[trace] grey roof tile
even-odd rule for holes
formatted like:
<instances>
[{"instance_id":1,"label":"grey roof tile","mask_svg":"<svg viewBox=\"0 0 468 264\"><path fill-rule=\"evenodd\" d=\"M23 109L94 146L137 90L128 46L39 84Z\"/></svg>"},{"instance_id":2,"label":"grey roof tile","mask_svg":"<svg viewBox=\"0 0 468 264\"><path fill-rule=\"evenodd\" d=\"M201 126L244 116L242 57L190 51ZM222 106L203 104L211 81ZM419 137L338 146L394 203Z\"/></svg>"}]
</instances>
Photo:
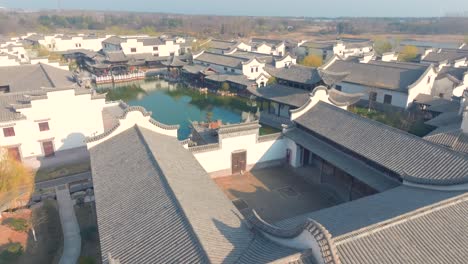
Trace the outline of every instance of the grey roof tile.
<instances>
[{"instance_id":1,"label":"grey roof tile","mask_svg":"<svg viewBox=\"0 0 468 264\"><path fill-rule=\"evenodd\" d=\"M334 240L341 258L342 264L355 263L369 264L378 263L386 264L395 263L410 263L423 264L449 263L460 264L465 263L468 256L468 250L466 246L468 242L468 202L467 193L457 197L401 216L384 223L378 224Z\"/></svg>"},{"instance_id":2,"label":"grey roof tile","mask_svg":"<svg viewBox=\"0 0 468 264\"><path fill-rule=\"evenodd\" d=\"M402 92L407 92L409 86L417 81L427 69L429 66L427 65L404 63L374 61L367 63L360 63L338 60L328 66L327 70L333 72L346 72L350 73L342 80L345 82L385 89L396 90Z\"/></svg>"},{"instance_id":3,"label":"grey roof tile","mask_svg":"<svg viewBox=\"0 0 468 264\"><path fill-rule=\"evenodd\" d=\"M41 87L71 87L76 85L71 72L43 64L37 64L35 65L28 65L12 66L0 67L0 86L9 86L9 92L19 92L41 90Z\"/></svg>"},{"instance_id":4,"label":"grey roof tile","mask_svg":"<svg viewBox=\"0 0 468 264\"><path fill-rule=\"evenodd\" d=\"M445 148L402 131L385 125L379 122L364 118L347 111L323 102L319 102L310 110L295 120L296 123L310 131L335 143L340 145L356 154L376 163L401 176L403 179L422 184L447 185L468 182L468 156Z\"/></svg>"},{"instance_id":5,"label":"grey roof tile","mask_svg":"<svg viewBox=\"0 0 468 264\"><path fill-rule=\"evenodd\" d=\"M309 94L310 92L306 90L294 88L288 86L277 84L272 84L274 85L269 85L265 87L249 87L248 90L253 94L258 97L266 99L279 103L285 104L296 107L300 107L304 105L310 98Z\"/></svg>"},{"instance_id":6,"label":"grey roof tile","mask_svg":"<svg viewBox=\"0 0 468 264\"><path fill-rule=\"evenodd\" d=\"M291 65L290 67L278 69L272 67L268 68L268 73L277 78L289 81L306 84L315 84L319 83L322 79L317 68L309 67L298 65Z\"/></svg>"}]
</instances>

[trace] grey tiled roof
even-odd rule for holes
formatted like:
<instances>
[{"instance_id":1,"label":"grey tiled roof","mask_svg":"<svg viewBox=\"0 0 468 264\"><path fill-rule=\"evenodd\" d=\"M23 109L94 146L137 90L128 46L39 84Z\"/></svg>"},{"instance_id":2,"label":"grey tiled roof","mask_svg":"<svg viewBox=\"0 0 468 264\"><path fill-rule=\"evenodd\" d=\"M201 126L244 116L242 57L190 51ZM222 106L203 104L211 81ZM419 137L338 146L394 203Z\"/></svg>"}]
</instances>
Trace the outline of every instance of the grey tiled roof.
<instances>
[{"instance_id":1,"label":"grey tiled roof","mask_svg":"<svg viewBox=\"0 0 468 264\"><path fill-rule=\"evenodd\" d=\"M288 130L284 135L298 144L308 149L312 150L317 155L331 163L338 168L348 173L377 191L384 191L400 185L400 183L396 180L391 178L383 172L378 170L351 156L346 154L342 151L328 144L306 132L300 129L297 128Z\"/></svg>"},{"instance_id":2,"label":"grey tiled roof","mask_svg":"<svg viewBox=\"0 0 468 264\"><path fill-rule=\"evenodd\" d=\"M135 126L105 141L90 149L100 241L103 260L107 259L109 253L122 263L252 263L252 258L266 262L292 254L298 251L276 245L259 236L255 236L242 221L242 216L206 173L192 154L181 145L177 139L160 134Z\"/></svg>"},{"instance_id":3,"label":"grey tiled roof","mask_svg":"<svg viewBox=\"0 0 468 264\"><path fill-rule=\"evenodd\" d=\"M119 135L106 141L90 150L92 167L101 250L103 261L107 259L109 253L123 263L140 263L150 260L154 261L161 260L172 262L207 262L207 255L199 245L197 237L184 214L157 163L151 155L144 137L140 129L132 128ZM182 250L184 254L176 254Z\"/></svg>"},{"instance_id":4,"label":"grey tiled roof","mask_svg":"<svg viewBox=\"0 0 468 264\"><path fill-rule=\"evenodd\" d=\"M128 59L126 55L121 51L107 51L109 52L105 52L105 56L107 61L110 62L124 62L128 61Z\"/></svg>"},{"instance_id":5,"label":"grey tiled roof","mask_svg":"<svg viewBox=\"0 0 468 264\"><path fill-rule=\"evenodd\" d=\"M296 107L300 107L304 105L310 98L309 94L310 92L306 90L294 88L288 86L277 84L269 85L265 87L258 87L260 88L252 87L247 88L249 91L256 96L279 103L285 104Z\"/></svg>"},{"instance_id":6,"label":"grey tiled roof","mask_svg":"<svg viewBox=\"0 0 468 264\"><path fill-rule=\"evenodd\" d=\"M356 84L385 89L395 90L403 92L408 92L408 86L414 83L419 79L429 66L425 65L404 63L386 62L374 61L367 63L359 63L337 60L328 67L327 70L333 72L350 72L343 81Z\"/></svg>"},{"instance_id":7,"label":"grey tiled roof","mask_svg":"<svg viewBox=\"0 0 468 264\"><path fill-rule=\"evenodd\" d=\"M28 65L12 66L0 67L0 86L9 86L10 92L19 92L41 90L41 87L71 87L76 85L73 79L72 73L68 71L59 69L45 64L37 64L35 65Z\"/></svg>"},{"instance_id":8,"label":"grey tiled roof","mask_svg":"<svg viewBox=\"0 0 468 264\"><path fill-rule=\"evenodd\" d=\"M143 38L136 40L139 42L143 43L144 46L152 46L161 45L165 44L161 41L161 39L156 37L153 37L149 38Z\"/></svg>"},{"instance_id":9,"label":"grey tiled roof","mask_svg":"<svg viewBox=\"0 0 468 264\"><path fill-rule=\"evenodd\" d=\"M416 210L457 196L464 192L455 192L437 191L404 186L400 186L386 191L345 203L317 211L311 212L274 223L277 227L288 228L304 223L308 219L313 219L322 224L331 234L335 239L361 229L399 216Z\"/></svg>"},{"instance_id":10,"label":"grey tiled roof","mask_svg":"<svg viewBox=\"0 0 468 264\"><path fill-rule=\"evenodd\" d=\"M430 120L425 122L425 124L430 125L436 127L441 127L454 124L459 127L460 127L462 121L462 117L459 113L454 111L455 112L445 112L440 114L434 118Z\"/></svg>"},{"instance_id":11,"label":"grey tiled roof","mask_svg":"<svg viewBox=\"0 0 468 264\"><path fill-rule=\"evenodd\" d=\"M317 68L309 67L298 65L291 65L291 67L278 69L274 68L268 68L268 72L273 76L277 78L289 81L306 84L315 84L321 81L321 77Z\"/></svg>"},{"instance_id":12,"label":"grey tiled roof","mask_svg":"<svg viewBox=\"0 0 468 264\"><path fill-rule=\"evenodd\" d=\"M233 41L220 40L216 39L212 39L209 43L209 48L217 49L222 50L228 50L237 43Z\"/></svg>"},{"instance_id":13,"label":"grey tiled roof","mask_svg":"<svg viewBox=\"0 0 468 264\"><path fill-rule=\"evenodd\" d=\"M424 140L418 137L369 119L365 118L323 102L319 102L306 113L295 120L295 122L310 131L335 143L349 150L358 155L378 164L399 175L406 180L422 184L445 185L464 183L468 183L468 156L442 147Z\"/></svg>"},{"instance_id":14,"label":"grey tiled roof","mask_svg":"<svg viewBox=\"0 0 468 264\"><path fill-rule=\"evenodd\" d=\"M122 43L128 41L124 38L123 38L116 36L112 36L108 38L104 40L103 39L103 43L106 43L114 45L120 45Z\"/></svg>"},{"instance_id":15,"label":"grey tiled roof","mask_svg":"<svg viewBox=\"0 0 468 264\"><path fill-rule=\"evenodd\" d=\"M377 263L385 264L402 263L429 264L447 263L460 264L465 263L468 258L468 221L468 194L459 196L396 218L384 223L377 224L336 239L335 242L343 264L352 263L372 264Z\"/></svg>"},{"instance_id":16,"label":"grey tiled roof","mask_svg":"<svg viewBox=\"0 0 468 264\"><path fill-rule=\"evenodd\" d=\"M5 122L24 119L25 117L20 113L15 110L18 109L27 108L31 107L31 101L34 100L47 98L47 91L62 90L66 88L55 88L53 89L46 89L31 91L27 91L10 93L0 94L0 122ZM80 94L91 93L91 91L86 89L80 88L75 89L75 94ZM65 89L73 89L69 87Z\"/></svg>"},{"instance_id":17,"label":"grey tiled roof","mask_svg":"<svg viewBox=\"0 0 468 264\"><path fill-rule=\"evenodd\" d=\"M196 58L194 58L194 61L198 61L207 63L230 67L233 68L241 68L242 62L248 61L248 59L242 59L226 55L217 54L213 53L205 52L204 53Z\"/></svg>"},{"instance_id":18,"label":"grey tiled roof","mask_svg":"<svg viewBox=\"0 0 468 264\"><path fill-rule=\"evenodd\" d=\"M437 63L442 62L446 60L450 63L456 60L468 57L468 51L462 50L454 50L444 49L440 51L434 51L430 52L427 56L426 55L422 61L422 62L433 63Z\"/></svg>"},{"instance_id":19,"label":"grey tiled roof","mask_svg":"<svg viewBox=\"0 0 468 264\"><path fill-rule=\"evenodd\" d=\"M468 134L463 132L458 123L458 126L453 126L441 127L435 131L434 131L429 135L425 136L424 139L434 143L442 145L454 150L467 154L468 154Z\"/></svg>"}]
</instances>

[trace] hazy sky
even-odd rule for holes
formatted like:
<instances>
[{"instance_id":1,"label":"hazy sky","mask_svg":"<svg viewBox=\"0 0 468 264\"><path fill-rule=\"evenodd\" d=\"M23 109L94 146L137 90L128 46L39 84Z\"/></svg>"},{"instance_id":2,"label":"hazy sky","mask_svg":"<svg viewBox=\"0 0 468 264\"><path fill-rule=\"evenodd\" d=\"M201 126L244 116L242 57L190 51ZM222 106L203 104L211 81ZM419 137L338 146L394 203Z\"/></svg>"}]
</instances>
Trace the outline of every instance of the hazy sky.
<instances>
[{"instance_id":1,"label":"hazy sky","mask_svg":"<svg viewBox=\"0 0 468 264\"><path fill-rule=\"evenodd\" d=\"M298 16L321 17L354 16L372 16L376 17L389 16L442 16L446 14L455 12L468 14L468 0L350 0L283 0L279 1L273 0L0 0L0 6L12 8L39 9L43 8L56 9L60 1L62 9L83 9L102 10L135 11L194 14L273 16Z\"/></svg>"}]
</instances>

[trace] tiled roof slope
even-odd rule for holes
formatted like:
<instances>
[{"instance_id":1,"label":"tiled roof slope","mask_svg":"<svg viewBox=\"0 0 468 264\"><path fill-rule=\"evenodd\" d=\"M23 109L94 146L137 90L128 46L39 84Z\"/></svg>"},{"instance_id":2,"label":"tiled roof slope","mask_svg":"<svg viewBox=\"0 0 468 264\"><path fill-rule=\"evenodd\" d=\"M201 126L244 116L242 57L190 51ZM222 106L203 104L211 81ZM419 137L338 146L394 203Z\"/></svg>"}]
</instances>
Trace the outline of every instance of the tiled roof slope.
<instances>
[{"instance_id":1,"label":"tiled roof slope","mask_svg":"<svg viewBox=\"0 0 468 264\"><path fill-rule=\"evenodd\" d=\"M405 186L400 186L383 192L331 207L297 216L275 223L276 226L283 228L288 228L296 226L303 223L308 219L313 219L323 225L330 233L335 238L361 229L399 216L419 209L457 196L464 192L455 192L437 191Z\"/></svg>"},{"instance_id":2,"label":"tiled roof slope","mask_svg":"<svg viewBox=\"0 0 468 264\"><path fill-rule=\"evenodd\" d=\"M271 67L267 68L269 73L277 78L300 83L309 84L315 84L321 81L322 79L317 69L318 68L309 67L298 65L291 65L291 67L278 69Z\"/></svg>"},{"instance_id":3,"label":"tiled roof slope","mask_svg":"<svg viewBox=\"0 0 468 264\"><path fill-rule=\"evenodd\" d=\"M468 193L452 199L397 217L386 222L377 224L335 239L336 246L343 264L359 263L364 264L416 263L427 264L445 263L458 264L466 263L468 256Z\"/></svg>"},{"instance_id":4,"label":"tiled roof slope","mask_svg":"<svg viewBox=\"0 0 468 264\"><path fill-rule=\"evenodd\" d=\"M136 126L119 134L90 149L102 256L105 261L109 253L122 263L266 263L295 254L299 251L277 245L258 235L254 235L242 221L242 217L233 205L216 186L190 152L182 147L176 138L165 136Z\"/></svg>"},{"instance_id":5,"label":"tiled roof slope","mask_svg":"<svg viewBox=\"0 0 468 264\"><path fill-rule=\"evenodd\" d=\"M9 86L10 92L19 92L41 90L41 87L69 87L75 85L71 72L43 64L38 64L34 65L30 65L12 66L0 67L0 86Z\"/></svg>"},{"instance_id":6,"label":"tiled roof slope","mask_svg":"<svg viewBox=\"0 0 468 264\"><path fill-rule=\"evenodd\" d=\"M96 201L96 205L102 257L105 262L109 253L123 263L141 263L150 260L164 260L172 262L207 262L207 255L199 245L198 239L180 208L161 171L158 170L157 165L148 154L148 150L143 137L137 128L132 128L90 150ZM184 254L175 254L183 250ZM118 152L120 155L111 155Z\"/></svg>"},{"instance_id":7,"label":"tiled roof slope","mask_svg":"<svg viewBox=\"0 0 468 264\"><path fill-rule=\"evenodd\" d=\"M442 145L449 148L463 153L468 154L468 134L463 132L463 130L459 127L448 126L446 127L442 127L435 132L437 133L432 133L429 135L424 137L424 139L434 143Z\"/></svg>"},{"instance_id":8,"label":"tiled roof slope","mask_svg":"<svg viewBox=\"0 0 468 264\"><path fill-rule=\"evenodd\" d=\"M329 66L326 70L333 72L348 72L349 74L344 78L343 82L358 84L385 89L401 91L402 92L407 92L409 86L417 81L427 69L430 66L426 65L404 63L384 62L372 61L368 63L359 63L347 61L337 60Z\"/></svg>"},{"instance_id":9,"label":"tiled roof slope","mask_svg":"<svg viewBox=\"0 0 468 264\"><path fill-rule=\"evenodd\" d=\"M315 106L294 121L316 134L344 147L349 150L378 164L396 173L406 180L421 184L442 185L448 185L468 182L468 156L426 141L418 137L369 119L365 118L323 102L320 102Z\"/></svg>"},{"instance_id":10,"label":"tiled roof slope","mask_svg":"<svg viewBox=\"0 0 468 264\"><path fill-rule=\"evenodd\" d=\"M204 52L204 53L194 59L195 61L199 61L207 63L219 65L226 66L234 68L241 68L241 63L248 60L249 59L243 59L226 55L215 54L215 53Z\"/></svg>"}]
</instances>

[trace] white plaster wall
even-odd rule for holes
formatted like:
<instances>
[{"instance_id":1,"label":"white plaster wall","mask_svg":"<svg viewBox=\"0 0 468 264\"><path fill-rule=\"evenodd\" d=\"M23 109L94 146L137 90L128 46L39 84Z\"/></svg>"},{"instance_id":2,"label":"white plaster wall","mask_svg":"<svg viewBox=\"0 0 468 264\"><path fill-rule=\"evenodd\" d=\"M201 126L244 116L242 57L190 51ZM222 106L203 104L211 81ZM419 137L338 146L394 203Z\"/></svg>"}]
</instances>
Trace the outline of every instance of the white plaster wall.
<instances>
[{"instance_id":1,"label":"white plaster wall","mask_svg":"<svg viewBox=\"0 0 468 264\"><path fill-rule=\"evenodd\" d=\"M257 53L266 54L271 54L272 50L273 49L269 46L265 44L261 44L261 45L257 47L256 51Z\"/></svg>"},{"instance_id":2,"label":"white plaster wall","mask_svg":"<svg viewBox=\"0 0 468 264\"><path fill-rule=\"evenodd\" d=\"M251 46L246 44L242 42L237 46L237 48L238 50L247 51L249 52L252 51L252 47Z\"/></svg>"},{"instance_id":3,"label":"white plaster wall","mask_svg":"<svg viewBox=\"0 0 468 264\"><path fill-rule=\"evenodd\" d=\"M297 168L301 166L300 155L300 150L296 143L292 140L288 138L285 139L286 143L286 148L290 150L291 152L290 161L290 165L295 168Z\"/></svg>"},{"instance_id":4,"label":"white plaster wall","mask_svg":"<svg viewBox=\"0 0 468 264\"><path fill-rule=\"evenodd\" d=\"M296 63L296 59L288 55L287 57L283 58L283 60L281 60L275 61L275 68L285 68L286 66L295 65Z\"/></svg>"},{"instance_id":5,"label":"white plaster wall","mask_svg":"<svg viewBox=\"0 0 468 264\"><path fill-rule=\"evenodd\" d=\"M389 62L393 61L397 61L398 57L398 55L394 52L389 52L391 53L386 53L382 55L382 61Z\"/></svg>"},{"instance_id":6,"label":"white plaster wall","mask_svg":"<svg viewBox=\"0 0 468 264\"><path fill-rule=\"evenodd\" d=\"M0 145L4 146L21 145L20 150L23 158L43 155L42 147L39 141L44 140L53 139L55 151L85 146L84 139L88 136L103 133L104 130L102 116L102 110L105 105L105 99L99 99L91 100L91 95L89 94L75 96L74 90L48 92L48 99L32 101L32 108L21 109L21 113L28 118L24 120L17 121L0 124L3 126L14 122L15 136L5 138L1 132L0 137ZM40 119L49 122L49 131L39 131L39 124Z\"/></svg>"},{"instance_id":7,"label":"white plaster wall","mask_svg":"<svg viewBox=\"0 0 468 264\"><path fill-rule=\"evenodd\" d=\"M408 93L408 97L406 107L407 107L412 104L415 98L420 94L426 94L430 95L432 92L437 75L437 73L434 68L430 67L421 77L416 83L409 87Z\"/></svg>"},{"instance_id":8,"label":"white plaster wall","mask_svg":"<svg viewBox=\"0 0 468 264\"><path fill-rule=\"evenodd\" d=\"M136 125L148 129L157 133L173 137L177 137L177 129L169 130L164 129L156 126L150 123L151 116L145 116L139 111L132 111L126 114L125 119L119 119L120 126L114 131L109 135L101 139L87 144L88 149L89 149L123 132ZM103 132L99 133L100 134Z\"/></svg>"},{"instance_id":9,"label":"white plaster wall","mask_svg":"<svg viewBox=\"0 0 468 264\"><path fill-rule=\"evenodd\" d=\"M7 56L0 56L0 67L7 66L16 66L21 64L16 60L14 59L11 59Z\"/></svg>"},{"instance_id":10,"label":"white plaster wall","mask_svg":"<svg viewBox=\"0 0 468 264\"><path fill-rule=\"evenodd\" d=\"M342 83L337 84L342 86L342 92L349 93L363 93L362 100L369 100L369 91L377 92L377 102L382 103L384 102L384 95L387 94L392 95L392 105L403 108L406 108L408 104L408 95L405 93L394 91L382 89L374 88L371 89L368 87L356 84L342 82Z\"/></svg>"},{"instance_id":11,"label":"white plaster wall","mask_svg":"<svg viewBox=\"0 0 468 264\"><path fill-rule=\"evenodd\" d=\"M70 39L66 39L56 38L55 41L55 47L54 51L65 51L77 49L85 49L89 50L98 51L102 48L102 41L106 39L107 38L84 38L81 36L75 36L77 37L73 37Z\"/></svg>"},{"instance_id":12,"label":"white plaster wall","mask_svg":"<svg viewBox=\"0 0 468 264\"><path fill-rule=\"evenodd\" d=\"M210 64L204 63L200 61L194 60L194 63L199 65L203 65L207 67L209 66L211 68L216 71L220 73L228 73L243 74L243 73L240 69L227 67L225 66L221 65L214 64ZM227 68L227 72L224 68L226 67ZM234 72L230 71L233 69L234 69Z\"/></svg>"},{"instance_id":13,"label":"white plaster wall","mask_svg":"<svg viewBox=\"0 0 468 264\"><path fill-rule=\"evenodd\" d=\"M242 67L242 71L243 73L248 79L253 80L258 78L261 74L265 72L264 67L265 69L265 63L262 63L254 59L254 60L247 64L243 64ZM252 72L251 68L254 68L254 71ZM257 73L256 68L258 68L258 72Z\"/></svg>"},{"instance_id":14,"label":"white plaster wall","mask_svg":"<svg viewBox=\"0 0 468 264\"><path fill-rule=\"evenodd\" d=\"M164 45L148 46L144 46L143 43L138 41L139 40L135 38L133 39L127 39L127 42L125 42L121 44L122 50L125 54L133 54L150 53L154 55L163 56L161 57L170 56L172 52L176 56L180 55L179 54L180 49L180 45L171 40L166 41ZM136 52L131 52L131 48L136 48ZM158 47L157 51L153 50L153 47Z\"/></svg>"},{"instance_id":15,"label":"white plaster wall","mask_svg":"<svg viewBox=\"0 0 468 264\"><path fill-rule=\"evenodd\" d=\"M257 134L251 134L224 139L221 140L221 149L207 152L194 153L195 157L206 171L209 173L227 170L231 170L231 156L233 152L241 150L247 150L247 166L259 163L278 160L286 158L286 141L283 139L257 143Z\"/></svg>"}]
</instances>

